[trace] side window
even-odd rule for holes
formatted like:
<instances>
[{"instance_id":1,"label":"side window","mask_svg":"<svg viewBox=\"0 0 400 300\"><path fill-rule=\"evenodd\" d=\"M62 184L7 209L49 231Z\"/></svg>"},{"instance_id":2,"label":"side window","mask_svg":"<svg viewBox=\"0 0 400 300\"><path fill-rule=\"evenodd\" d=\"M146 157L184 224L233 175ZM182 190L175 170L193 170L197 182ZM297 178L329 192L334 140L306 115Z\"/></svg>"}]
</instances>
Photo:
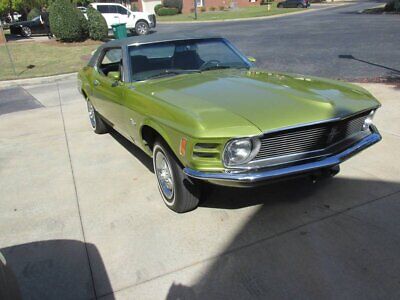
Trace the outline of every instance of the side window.
<instances>
[{"instance_id":1,"label":"side window","mask_svg":"<svg viewBox=\"0 0 400 300\"><path fill-rule=\"evenodd\" d=\"M118 13L118 6L114 5L110 5L108 6L109 8L109 13L116 14Z\"/></svg>"},{"instance_id":2,"label":"side window","mask_svg":"<svg viewBox=\"0 0 400 300\"><path fill-rule=\"evenodd\" d=\"M122 67L121 65L122 59L122 52L121 48L114 48L112 49L108 49L103 56L102 55L98 65L99 72L106 76L107 76L109 72L120 72Z\"/></svg>"},{"instance_id":3,"label":"side window","mask_svg":"<svg viewBox=\"0 0 400 300\"><path fill-rule=\"evenodd\" d=\"M126 8L125 10L125 8L121 6L117 6L118 13L124 15L128 15L128 12Z\"/></svg>"},{"instance_id":4,"label":"side window","mask_svg":"<svg viewBox=\"0 0 400 300\"><path fill-rule=\"evenodd\" d=\"M103 14L104 13L109 13L108 6L109 5L98 5L97 8L98 11Z\"/></svg>"}]
</instances>

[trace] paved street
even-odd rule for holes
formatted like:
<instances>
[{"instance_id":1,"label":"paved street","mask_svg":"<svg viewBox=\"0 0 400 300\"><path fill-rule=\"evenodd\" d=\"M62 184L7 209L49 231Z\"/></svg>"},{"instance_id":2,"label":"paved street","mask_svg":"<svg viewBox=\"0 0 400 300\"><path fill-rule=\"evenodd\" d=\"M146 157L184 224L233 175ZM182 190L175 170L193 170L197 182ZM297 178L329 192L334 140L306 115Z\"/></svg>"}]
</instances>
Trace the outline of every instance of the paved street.
<instances>
[{"instance_id":1,"label":"paved street","mask_svg":"<svg viewBox=\"0 0 400 300\"><path fill-rule=\"evenodd\" d=\"M187 32L196 36L207 34L224 36L233 42L247 55L254 56L258 60L257 65L268 69L334 78L344 78L351 79L395 76L400 78L400 31L395 29L399 24L398 15L376 15L358 14L357 12L368 7L372 7L381 4L378 2L366 1L364 2L296 15L264 20L240 22L232 22L208 24L191 24L169 25L163 24L157 27L157 32ZM352 55L354 59L339 58L348 56Z\"/></svg>"},{"instance_id":2,"label":"paved street","mask_svg":"<svg viewBox=\"0 0 400 300\"><path fill-rule=\"evenodd\" d=\"M91 131L84 101L76 89L75 75L59 82L0 89L0 300L5 292L13 299L115 299L400 299L400 162L397 155L400 144L400 89L392 85L362 84L383 103L374 120L383 135L382 142L344 163L340 174L333 179L314 183L304 178L253 189L210 187L200 207L192 212L179 215L167 209L160 198L153 172L151 160L117 133L97 135ZM221 31L249 55L257 57L260 64L276 69L335 77L389 76L393 71L353 60L336 58L341 53L400 70L399 33L392 32L394 16L354 16L354 26L349 25L350 6L309 14L255 22L171 26L162 24L158 31L171 31L180 28L191 29L196 33ZM297 36L308 33L315 37L306 41ZM341 33L328 29L335 23ZM380 46L371 44L376 39ZM367 18L376 18L372 24Z\"/></svg>"}]
</instances>

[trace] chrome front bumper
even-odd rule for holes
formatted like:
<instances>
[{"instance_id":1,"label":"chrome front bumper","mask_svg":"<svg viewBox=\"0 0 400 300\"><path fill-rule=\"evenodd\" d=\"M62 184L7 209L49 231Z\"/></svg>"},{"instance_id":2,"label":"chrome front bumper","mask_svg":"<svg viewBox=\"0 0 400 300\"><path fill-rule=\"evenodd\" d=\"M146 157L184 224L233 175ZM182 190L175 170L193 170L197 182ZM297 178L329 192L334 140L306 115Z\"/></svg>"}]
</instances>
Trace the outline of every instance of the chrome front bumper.
<instances>
[{"instance_id":1,"label":"chrome front bumper","mask_svg":"<svg viewBox=\"0 0 400 300\"><path fill-rule=\"evenodd\" d=\"M184 173L190 177L210 182L218 185L235 186L247 186L255 185L260 183L285 177L297 176L297 175L313 173L320 169L330 168L339 164L365 149L380 141L382 138L377 129L373 126L371 126L371 134L358 141L358 142L341 152L321 159L310 162L276 168L261 169L256 171L252 171L237 173L227 173L229 172L219 173L203 172L194 170L189 168L184 168Z\"/></svg>"}]
</instances>

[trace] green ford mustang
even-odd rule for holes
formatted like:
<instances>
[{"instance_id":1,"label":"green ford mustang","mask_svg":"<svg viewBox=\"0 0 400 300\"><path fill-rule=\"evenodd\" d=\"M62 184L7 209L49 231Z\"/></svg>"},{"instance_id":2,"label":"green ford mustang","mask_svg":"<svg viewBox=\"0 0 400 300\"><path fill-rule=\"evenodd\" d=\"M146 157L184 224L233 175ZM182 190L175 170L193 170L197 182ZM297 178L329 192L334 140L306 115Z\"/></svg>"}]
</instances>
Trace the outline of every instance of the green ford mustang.
<instances>
[{"instance_id":1,"label":"green ford mustang","mask_svg":"<svg viewBox=\"0 0 400 300\"><path fill-rule=\"evenodd\" d=\"M104 44L94 53L88 65L79 72L78 89L86 99L91 125L96 133L104 133L113 128L135 144L152 157L161 195L166 205L177 213L194 209L198 204L203 182L232 186L251 186L277 179L301 175L310 175L320 177L330 177L338 172L340 163L380 140L381 136L372 123L373 116L380 103L369 93L360 87L338 81L291 74L274 73L255 68L252 63L255 59L247 58L225 39L218 37L202 38L174 37L155 34L112 41Z\"/></svg>"}]
</instances>

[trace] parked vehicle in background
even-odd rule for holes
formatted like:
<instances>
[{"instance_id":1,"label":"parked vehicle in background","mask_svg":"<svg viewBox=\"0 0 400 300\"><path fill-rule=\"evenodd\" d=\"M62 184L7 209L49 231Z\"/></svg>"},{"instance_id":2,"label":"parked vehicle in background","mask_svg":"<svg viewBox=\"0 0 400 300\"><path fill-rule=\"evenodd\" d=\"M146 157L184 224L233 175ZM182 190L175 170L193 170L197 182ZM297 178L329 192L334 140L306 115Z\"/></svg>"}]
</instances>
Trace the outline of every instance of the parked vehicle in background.
<instances>
[{"instance_id":1,"label":"parked vehicle in background","mask_svg":"<svg viewBox=\"0 0 400 300\"><path fill-rule=\"evenodd\" d=\"M38 16L31 20L32 21L27 21L17 22L10 24L9 29L10 27L10 33L16 35L20 35L25 37L29 37L33 34L44 34L46 33L46 29L44 25L40 22L40 16Z\"/></svg>"},{"instance_id":2,"label":"parked vehicle in background","mask_svg":"<svg viewBox=\"0 0 400 300\"><path fill-rule=\"evenodd\" d=\"M79 9L82 13L86 14L87 12L87 8L82 6L78 6L77 9Z\"/></svg>"},{"instance_id":3,"label":"parked vehicle in background","mask_svg":"<svg viewBox=\"0 0 400 300\"><path fill-rule=\"evenodd\" d=\"M381 137L372 120L379 103L369 92L355 85L327 79L266 71L254 67L251 58L247 58L225 39L217 37L203 38L175 37L171 35L152 34L145 36L110 41L99 47L86 67L78 73L78 89L86 99L91 126L95 133L105 133L114 128L153 158L154 171L162 198L168 207L177 212L185 212L195 208L199 202L203 182L229 186L247 187L286 177L303 176L330 178L339 172L339 164L379 141Z\"/></svg>"},{"instance_id":4,"label":"parked vehicle in background","mask_svg":"<svg viewBox=\"0 0 400 300\"><path fill-rule=\"evenodd\" d=\"M148 33L150 29L156 27L156 19L155 14L150 14L142 12L134 12L128 9L122 5L115 3L92 3L91 6L100 12L104 17L107 23L108 28L111 29L111 25L125 23L128 30L139 35L144 35Z\"/></svg>"},{"instance_id":5,"label":"parked vehicle in background","mask_svg":"<svg viewBox=\"0 0 400 300\"><path fill-rule=\"evenodd\" d=\"M278 3L277 7L280 8L307 8L311 5L310 4L309 0L286 0L279 3Z\"/></svg>"}]
</instances>

